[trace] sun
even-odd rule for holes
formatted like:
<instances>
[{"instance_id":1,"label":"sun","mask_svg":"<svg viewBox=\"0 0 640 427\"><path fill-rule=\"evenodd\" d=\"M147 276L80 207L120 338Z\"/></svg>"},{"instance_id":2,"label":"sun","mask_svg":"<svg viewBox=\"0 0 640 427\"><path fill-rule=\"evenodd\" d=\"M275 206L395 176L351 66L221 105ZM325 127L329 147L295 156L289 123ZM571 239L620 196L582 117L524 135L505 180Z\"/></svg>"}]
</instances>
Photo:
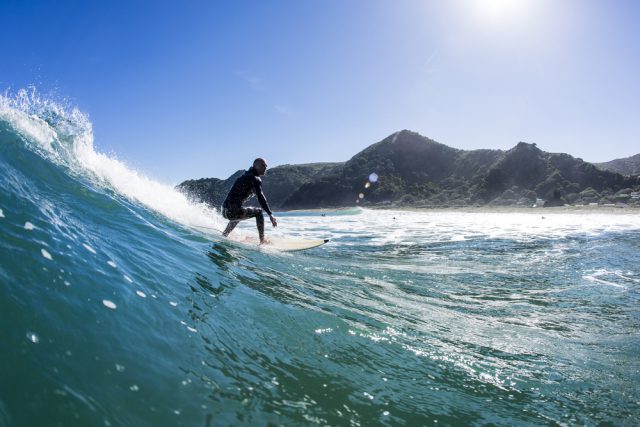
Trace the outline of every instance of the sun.
<instances>
[{"instance_id":1,"label":"sun","mask_svg":"<svg viewBox=\"0 0 640 427\"><path fill-rule=\"evenodd\" d=\"M473 0L476 11L479 16L485 19L495 22L507 21L520 18L527 13L530 0Z\"/></svg>"}]
</instances>

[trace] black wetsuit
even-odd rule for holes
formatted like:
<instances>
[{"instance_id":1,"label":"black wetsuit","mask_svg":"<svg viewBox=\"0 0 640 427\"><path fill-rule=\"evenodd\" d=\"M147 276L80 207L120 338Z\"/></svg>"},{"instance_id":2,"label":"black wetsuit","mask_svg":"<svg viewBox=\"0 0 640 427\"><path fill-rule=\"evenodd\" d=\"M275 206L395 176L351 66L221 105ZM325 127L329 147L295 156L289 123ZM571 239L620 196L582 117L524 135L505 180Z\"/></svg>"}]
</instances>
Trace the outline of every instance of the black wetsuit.
<instances>
[{"instance_id":1,"label":"black wetsuit","mask_svg":"<svg viewBox=\"0 0 640 427\"><path fill-rule=\"evenodd\" d=\"M222 206L222 213L224 217L230 221L223 233L226 237L235 227L239 221L255 217L261 243L264 239L264 226L263 209L270 217L272 214L262 190L262 182L260 178L252 167L235 181L226 198ZM243 203L255 193L262 208L243 207Z\"/></svg>"}]
</instances>

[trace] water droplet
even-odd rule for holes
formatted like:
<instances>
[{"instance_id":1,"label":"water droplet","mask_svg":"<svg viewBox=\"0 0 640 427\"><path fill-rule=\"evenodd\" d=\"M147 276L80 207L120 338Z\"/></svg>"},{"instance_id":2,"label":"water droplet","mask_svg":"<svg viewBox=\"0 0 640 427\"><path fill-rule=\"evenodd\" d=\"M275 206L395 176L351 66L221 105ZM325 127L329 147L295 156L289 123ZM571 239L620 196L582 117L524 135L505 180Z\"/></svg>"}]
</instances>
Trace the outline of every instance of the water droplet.
<instances>
[{"instance_id":1,"label":"water droplet","mask_svg":"<svg viewBox=\"0 0 640 427\"><path fill-rule=\"evenodd\" d=\"M85 243L82 244L85 249L93 253L94 254L98 253L92 248L92 247Z\"/></svg>"},{"instance_id":2,"label":"water droplet","mask_svg":"<svg viewBox=\"0 0 640 427\"><path fill-rule=\"evenodd\" d=\"M130 283L133 283L133 280L126 275L124 275L124 279Z\"/></svg>"},{"instance_id":3,"label":"water droplet","mask_svg":"<svg viewBox=\"0 0 640 427\"><path fill-rule=\"evenodd\" d=\"M0 218L4 218L5 217L2 209L0 209Z\"/></svg>"},{"instance_id":4,"label":"water droplet","mask_svg":"<svg viewBox=\"0 0 640 427\"><path fill-rule=\"evenodd\" d=\"M171 301L169 303L171 306L175 307L179 304L177 302Z\"/></svg>"},{"instance_id":5,"label":"water droplet","mask_svg":"<svg viewBox=\"0 0 640 427\"><path fill-rule=\"evenodd\" d=\"M117 266L115 262L111 260L110 260L106 263L109 265L114 268L118 267Z\"/></svg>"},{"instance_id":6,"label":"water droplet","mask_svg":"<svg viewBox=\"0 0 640 427\"><path fill-rule=\"evenodd\" d=\"M368 181L365 185L365 189L369 188L371 185L370 181L369 183Z\"/></svg>"},{"instance_id":7,"label":"water droplet","mask_svg":"<svg viewBox=\"0 0 640 427\"><path fill-rule=\"evenodd\" d=\"M136 294L141 297L144 298L146 298L146 294L145 294L141 291L136 291Z\"/></svg>"},{"instance_id":8,"label":"water droplet","mask_svg":"<svg viewBox=\"0 0 640 427\"><path fill-rule=\"evenodd\" d=\"M118 364L115 365L117 371L120 372L124 372L125 370L125 366Z\"/></svg>"},{"instance_id":9,"label":"water droplet","mask_svg":"<svg viewBox=\"0 0 640 427\"><path fill-rule=\"evenodd\" d=\"M130 390L136 392L134 391L139 391L139 387L135 384L134 383L131 387L130 385Z\"/></svg>"},{"instance_id":10,"label":"water droplet","mask_svg":"<svg viewBox=\"0 0 640 427\"><path fill-rule=\"evenodd\" d=\"M378 178L378 175L374 172L369 175L369 180L372 184L373 183L377 182Z\"/></svg>"},{"instance_id":11,"label":"water droplet","mask_svg":"<svg viewBox=\"0 0 640 427\"><path fill-rule=\"evenodd\" d=\"M195 328L188 326L187 325L187 329L192 332L195 333L197 333L197 330Z\"/></svg>"},{"instance_id":12,"label":"water droplet","mask_svg":"<svg viewBox=\"0 0 640 427\"><path fill-rule=\"evenodd\" d=\"M43 257L49 260L52 260L52 257L50 253L44 249L41 249L41 253Z\"/></svg>"},{"instance_id":13,"label":"water droplet","mask_svg":"<svg viewBox=\"0 0 640 427\"><path fill-rule=\"evenodd\" d=\"M65 280L64 283L65 286L70 286L71 285L70 282Z\"/></svg>"},{"instance_id":14,"label":"water droplet","mask_svg":"<svg viewBox=\"0 0 640 427\"><path fill-rule=\"evenodd\" d=\"M32 230L36 227L33 224L27 221L26 223L25 221L24 228L26 230Z\"/></svg>"},{"instance_id":15,"label":"water droplet","mask_svg":"<svg viewBox=\"0 0 640 427\"><path fill-rule=\"evenodd\" d=\"M28 340L32 342L37 344L39 342L39 338L35 333L29 332L26 335Z\"/></svg>"},{"instance_id":16,"label":"water droplet","mask_svg":"<svg viewBox=\"0 0 640 427\"><path fill-rule=\"evenodd\" d=\"M359 193L358 197L360 198L358 199L363 199L364 198L364 194L363 193Z\"/></svg>"},{"instance_id":17,"label":"water droplet","mask_svg":"<svg viewBox=\"0 0 640 427\"><path fill-rule=\"evenodd\" d=\"M102 302L107 308L114 309L114 311L117 307L115 303L109 300L103 300Z\"/></svg>"},{"instance_id":18,"label":"water droplet","mask_svg":"<svg viewBox=\"0 0 640 427\"><path fill-rule=\"evenodd\" d=\"M384 411L383 414L384 416L388 416L390 414L389 411Z\"/></svg>"}]
</instances>

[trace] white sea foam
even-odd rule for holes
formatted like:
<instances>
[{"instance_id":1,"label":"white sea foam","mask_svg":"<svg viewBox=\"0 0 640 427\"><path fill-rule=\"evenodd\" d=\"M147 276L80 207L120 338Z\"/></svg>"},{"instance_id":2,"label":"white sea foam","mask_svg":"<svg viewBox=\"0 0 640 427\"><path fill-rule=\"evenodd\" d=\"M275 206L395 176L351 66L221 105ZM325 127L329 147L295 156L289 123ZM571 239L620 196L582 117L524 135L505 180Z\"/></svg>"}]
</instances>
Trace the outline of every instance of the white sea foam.
<instances>
[{"instance_id":1,"label":"white sea foam","mask_svg":"<svg viewBox=\"0 0 640 427\"><path fill-rule=\"evenodd\" d=\"M49 260L52 260L52 256L51 255L48 251L43 248L42 250L41 248L41 253L43 257Z\"/></svg>"},{"instance_id":2,"label":"white sea foam","mask_svg":"<svg viewBox=\"0 0 640 427\"><path fill-rule=\"evenodd\" d=\"M219 214L205 205L190 202L186 196L175 189L173 185L162 184L142 174L114 156L101 153L94 148L94 139L92 125L87 115L75 108L70 108L55 102L41 98L34 89L18 91L14 96L0 95L0 120L5 122L31 144L44 151L49 158L56 163L63 163L75 173L86 176L99 184L108 186L131 200L141 203L147 207L175 221L188 226L202 226L221 231L225 222Z\"/></svg>"},{"instance_id":3,"label":"white sea foam","mask_svg":"<svg viewBox=\"0 0 640 427\"><path fill-rule=\"evenodd\" d=\"M276 235L286 230L287 235L302 238L314 238L323 237L342 240L345 245L366 243L370 246L395 245L401 247L418 243L455 243L487 238L494 239L512 239L526 242L538 239L559 239L571 236L589 238L605 232L624 232L628 230L640 230L640 216L634 211L582 211L577 209L572 211L544 211L544 220L539 209L516 209L507 212L435 210L411 211L375 210L363 209L361 214L337 218L329 215L325 217L314 215L305 216L299 215L282 217L280 221L283 226L277 230L269 230L270 234ZM246 230L256 226L246 221L242 225Z\"/></svg>"},{"instance_id":4,"label":"white sea foam","mask_svg":"<svg viewBox=\"0 0 640 427\"><path fill-rule=\"evenodd\" d=\"M39 337L34 333L32 332L28 332L26 335L28 340L33 343L36 344L40 341Z\"/></svg>"},{"instance_id":5,"label":"white sea foam","mask_svg":"<svg viewBox=\"0 0 640 427\"><path fill-rule=\"evenodd\" d=\"M56 139L56 132L41 118L32 112L35 105L42 102L34 95L34 90L23 90L18 91L15 97L10 98L4 95L0 95L0 121L6 122L26 140L48 151L52 151L52 144Z\"/></svg>"},{"instance_id":6,"label":"white sea foam","mask_svg":"<svg viewBox=\"0 0 640 427\"><path fill-rule=\"evenodd\" d=\"M595 275L587 275L583 276L583 278L588 281L597 283L613 287L620 288L625 288L625 286L606 280L600 278Z\"/></svg>"},{"instance_id":7,"label":"white sea foam","mask_svg":"<svg viewBox=\"0 0 640 427\"><path fill-rule=\"evenodd\" d=\"M96 175L100 180L116 189L120 194L139 202L171 219L186 225L202 225L214 228L221 228L219 217L215 212L203 205L191 203L186 197L172 186L159 183L143 175L127 166L124 162L95 151L92 144L77 144L76 156L82 166Z\"/></svg>"},{"instance_id":8,"label":"white sea foam","mask_svg":"<svg viewBox=\"0 0 640 427\"><path fill-rule=\"evenodd\" d=\"M115 303L109 300L103 300L102 302L105 307L115 310L117 307Z\"/></svg>"}]
</instances>

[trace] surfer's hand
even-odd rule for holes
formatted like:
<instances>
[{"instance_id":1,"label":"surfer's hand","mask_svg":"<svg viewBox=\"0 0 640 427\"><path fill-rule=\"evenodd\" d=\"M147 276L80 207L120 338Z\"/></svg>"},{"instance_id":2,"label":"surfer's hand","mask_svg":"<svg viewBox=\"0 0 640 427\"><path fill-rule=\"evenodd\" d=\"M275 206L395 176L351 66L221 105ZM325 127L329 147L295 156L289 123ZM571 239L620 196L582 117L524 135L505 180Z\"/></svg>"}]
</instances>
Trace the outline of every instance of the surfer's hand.
<instances>
[{"instance_id":1,"label":"surfer's hand","mask_svg":"<svg viewBox=\"0 0 640 427\"><path fill-rule=\"evenodd\" d=\"M270 219L273 226L273 227L277 227L277 222L276 218L272 215L270 215Z\"/></svg>"}]
</instances>

